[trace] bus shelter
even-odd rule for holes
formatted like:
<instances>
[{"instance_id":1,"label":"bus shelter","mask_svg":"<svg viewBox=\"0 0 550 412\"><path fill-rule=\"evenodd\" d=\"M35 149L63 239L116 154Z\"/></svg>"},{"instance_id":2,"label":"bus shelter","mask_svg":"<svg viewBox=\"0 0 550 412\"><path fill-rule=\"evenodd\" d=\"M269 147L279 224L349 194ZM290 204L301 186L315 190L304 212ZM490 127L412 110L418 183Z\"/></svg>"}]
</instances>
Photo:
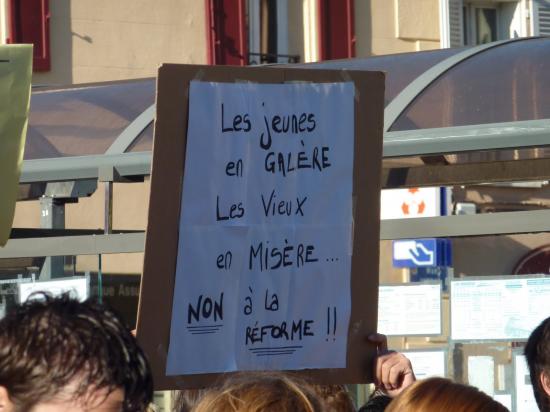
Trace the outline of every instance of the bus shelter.
<instances>
[{"instance_id":1,"label":"bus shelter","mask_svg":"<svg viewBox=\"0 0 550 412\"><path fill-rule=\"evenodd\" d=\"M528 274L530 285L523 303L528 305L534 291L543 292L550 263L545 247L550 243L550 150L550 38L526 38L487 44L474 47L372 57L293 66L298 67L386 71L382 188L391 189L447 188L439 200L448 206L430 217L382 219L381 225L380 283L397 296L397 286L431 285L438 289L440 330L415 333L391 333L390 345L399 350L438 352L443 364L443 374L478 386L520 411L528 403L520 377L525 375L520 352L526 335L522 325L505 325L504 335L470 336L453 331L459 321L452 300L462 298L463 307L490 301L491 280L502 281L494 287L516 287ZM135 322L141 262L143 258L153 135L155 79L136 80L58 87L34 87L15 224L9 242L0 252L0 306L17 300L15 285L23 279L45 280L87 275L91 292L121 308L129 323ZM448 257L443 269L403 268L392 262L392 241L403 239L446 239ZM463 298L471 286L477 300ZM475 285L452 283L462 280L477 281ZM419 311L434 310L419 305ZM382 214L389 205L382 202ZM416 303L427 299L417 295ZM531 253L540 253L529 261Z\"/></svg>"}]
</instances>

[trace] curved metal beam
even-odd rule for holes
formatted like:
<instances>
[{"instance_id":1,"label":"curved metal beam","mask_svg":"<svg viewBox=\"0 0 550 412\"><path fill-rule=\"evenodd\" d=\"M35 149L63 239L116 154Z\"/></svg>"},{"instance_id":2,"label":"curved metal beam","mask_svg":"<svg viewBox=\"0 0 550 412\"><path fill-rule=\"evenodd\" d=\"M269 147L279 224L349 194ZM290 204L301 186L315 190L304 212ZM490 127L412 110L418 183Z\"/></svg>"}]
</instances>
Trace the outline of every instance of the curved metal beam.
<instances>
[{"instance_id":1,"label":"curved metal beam","mask_svg":"<svg viewBox=\"0 0 550 412\"><path fill-rule=\"evenodd\" d=\"M0 259L9 258L18 258L44 256L98 255L102 254L125 253L138 253L144 251L145 237L145 232L138 232L136 233L126 233L99 235L95 234L89 235L60 236L11 239L7 242L6 246L0 249Z\"/></svg>"},{"instance_id":2,"label":"curved metal beam","mask_svg":"<svg viewBox=\"0 0 550 412\"><path fill-rule=\"evenodd\" d=\"M550 231L550 210L531 210L529 211L488 213L469 215L459 215L406 219L393 219L381 221L380 240L409 239L443 237L497 235L527 233L538 233Z\"/></svg>"},{"instance_id":3,"label":"curved metal beam","mask_svg":"<svg viewBox=\"0 0 550 412\"><path fill-rule=\"evenodd\" d=\"M550 145L550 119L536 120L456 126L451 127L409 130L385 133L383 144L383 157L388 158L414 156L421 156L472 151L511 149L546 146Z\"/></svg>"},{"instance_id":4,"label":"curved metal beam","mask_svg":"<svg viewBox=\"0 0 550 412\"><path fill-rule=\"evenodd\" d=\"M56 158L26 160L23 162L20 180L20 184L28 183L49 182L90 179L98 179L103 171L110 172L116 170L117 174L122 177L143 176L150 176L152 152L138 152L104 155L75 156Z\"/></svg>"},{"instance_id":5,"label":"curved metal beam","mask_svg":"<svg viewBox=\"0 0 550 412\"><path fill-rule=\"evenodd\" d=\"M153 121L155 112L155 103L145 110L139 115L122 131L105 153L106 154L120 154L125 152L128 148L148 125Z\"/></svg>"},{"instance_id":6,"label":"curved metal beam","mask_svg":"<svg viewBox=\"0 0 550 412\"><path fill-rule=\"evenodd\" d=\"M488 49L496 47L513 42L526 40L532 38L515 38L481 45L469 48L446 59L433 66L415 79L396 96L386 107L384 113L384 133L388 132L396 120L413 101L417 96L443 74L461 62L471 57Z\"/></svg>"}]
</instances>

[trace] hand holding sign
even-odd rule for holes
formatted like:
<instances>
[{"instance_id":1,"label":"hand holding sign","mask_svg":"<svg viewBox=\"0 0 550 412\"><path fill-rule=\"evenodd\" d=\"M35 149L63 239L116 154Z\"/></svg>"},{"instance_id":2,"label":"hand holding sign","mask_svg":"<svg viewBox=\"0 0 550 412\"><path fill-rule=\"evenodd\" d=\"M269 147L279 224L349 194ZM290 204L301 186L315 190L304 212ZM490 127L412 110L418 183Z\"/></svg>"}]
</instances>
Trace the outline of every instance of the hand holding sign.
<instances>
[{"instance_id":1,"label":"hand holding sign","mask_svg":"<svg viewBox=\"0 0 550 412\"><path fill-rule=\"evenodd\" d=\"M381 334L373 334L368 337L369 340L377 345L378 355L376 359L374 367L376 380L375 382L377 389L381 390L390 397L394 398L415 382L416 378L410 360L404 355L398 352L392 351L388 351L386 336Z\"/></svg>"}]
</instances>

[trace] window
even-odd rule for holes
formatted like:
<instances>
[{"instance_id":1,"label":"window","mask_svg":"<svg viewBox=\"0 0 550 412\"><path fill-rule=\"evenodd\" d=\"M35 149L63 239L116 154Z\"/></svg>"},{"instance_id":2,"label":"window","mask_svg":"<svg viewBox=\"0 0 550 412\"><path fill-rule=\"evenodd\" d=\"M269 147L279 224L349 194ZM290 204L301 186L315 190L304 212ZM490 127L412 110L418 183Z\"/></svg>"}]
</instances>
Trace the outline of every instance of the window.
<instances>
[{"instance_id":1,"label":"window","mask_svg":"<svg viewBox=\"0 0 550 412\"><path fill-rule=\"evenodd\" d=\"M497 39L497 14L495 8L475 8L476 18L476 44L483 44L498 40Z\"/></svg>"},{"instance_id":2,"label":"window","mask_svg":"<svg viewBox=\"0 0 550 412\"><path fill-rule=\"evenodd\" d=\"M50 65L49 24L49 0L10 0L8 4L9 12L9 36L6 43L32 43L34 47L33 56L33 71L50 71Z\"/></svg>"},{"instance_id":3,"label":"window","mask_svg":"<svg viewBox=\"0 0 550 412\"><path fill-rule=\"evenodd\" d=\"M288 0L207 0L208 9L209 64L226 64L239 65L273 63L291 63L299 61L299 56L288 56L288 13L287 8Z\"/></svg>"},{"instance_id":4,"label":"window","mask_svg":"<svg viewBox=\"0 0 550 412\"><path fill-rule=\"evenodd\" d=\"M526 36L528 35L528 20L527 11L528 7L527 0L515 0L505 1L487 0L483 1L467 0L440 0L441 24L442 29L441 36L441 47L460 47L465 45L469 46L488 43L494 41Z\"/></svg>"},{"instance_id":5,"label":"window","mask_svg":"<svg viewBox=\"0 0 550 412\"><path fill-rule=\"evenodd\" d=\"M247 57L248 51L247 42L246 19L245 0L207 0L207 26L208 48L208 64L239 65L243 66L247 64Z\"/></svg>"},{"instance_id":6,"label":"window","mask_svg":"<svg viewBox=\"0 0 550 412\"><path fill-rule=\"evenodd\" d=\"M506 37L498 34L498 19L497 6L491 5L466 4L463 8L463 25L464 29L463 36L463 43L466 45L473 45L489 43Z\"/></svg>"},{"instance_id":7,"label":"window","mask_svg":"<svg viewBox=\"0 0 550 412\"><path fill-rule=\"evenodd\" d=\"M538 36L550 36L550 2L546 2L537 0L532 0L532 5L531 9L533 10L532 27L532 31L533 35Z\"/></svg>"},{"instance_id":8,"label":"window","mask_svg":"<svg viewBox=\"0 0 550 412\"><path fill-rule=\"evenodd\" d=\"M300 61L300 55L289 55L289 28L288 23L289 19L288 0L248 0L249 49L249 64L277 63L296 63Z\"/></svg>"},{"instance_id":9,"label":"window","mask_svg":"<svg viewBox=\"0 0 550 412\"><path fill-rule=\"evenodd\" d=\"M322 60L350 58L355 56L355 45L353 0L319 0L319 9L320 31L319 35L320 43L320 56Z\"/></svg>"},{"instance_id":10,"label":"window","mask_svg":"<svg viewBox=\"0 0 550 412\"><path fill-rule=\"evenodd\" d=\"M313 54L323 60L355 57L355 45L353 0L304 0L301 12L297 2L289 0L207 0L208 24L209 64L229 64L238 65L276 63L297 63L302 59L296 52L296 40L301 28L289 27L289 22L294 25L298 24L298 17L303 13L304 54L307 59ZM313 29L315 32L312 40L309 29ZM308 53L313 47L316 53ZM288 39L294 36L290 44ZM291 55L290 49L295 50Z\"/></svg>"}]
</instances>

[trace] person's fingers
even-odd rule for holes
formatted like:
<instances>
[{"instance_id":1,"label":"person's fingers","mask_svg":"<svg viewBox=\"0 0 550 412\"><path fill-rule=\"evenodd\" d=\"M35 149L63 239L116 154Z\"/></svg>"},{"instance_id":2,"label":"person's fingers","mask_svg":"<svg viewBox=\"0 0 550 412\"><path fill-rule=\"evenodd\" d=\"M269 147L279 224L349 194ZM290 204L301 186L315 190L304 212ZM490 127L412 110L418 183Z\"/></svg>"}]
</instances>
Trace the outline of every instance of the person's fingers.
<instances>
[{"instance_id":1,"label":"person's fingers","mask_svg":"<svg viewBox=\"0 0 550 412\"><path fill-rule=\"evenodd\" d=\"M389 352L385 354L378 356L376 360L376 371L375 375L377 380L378 385L384 388L388 385L388 381L387 377L388 377L389 370L393 364L395 352Z\"/></svg>"},{"instance_id":2,"label":"person's fingers","mask_svg":"<svg viewBox=\"0 0 550 412\"><path fill-rule=\"evenodd\" d=\"M411 369L410 373L408 373L405 375L401 385L402 387L403 390L413 384L416 380L416 378L413 370Z\"/></svg>"},{"instance_id":3,"label":"person's fingers","mask_svg":"<svg viewBox=\"0 0 550 412\"><path fill-rule=\"evenodd\" d=\"M375 344L377 349L377 356L374 363L373 367L373 371L375 382L374 382L377 387L380 386L380 369L381 365L379 357L383 354L387 352L387 339L385 335L377 333L372 333L366 338L371 342Z\"/></svg>"},{"instance_id":4,"label":"person's fingers","mask_svg":"<svg viewBox=\"0 0 550 412\"><path fill-rule=\"evenodd\" d=\"M395 389L397 382L394 376L398 375L401 369L400 364L400 360L396 354L391 354L393 355L387 357L382 364L381 373L381 381L385 388L390 390Z\"/></svg>"},{"instance_id":5,"label":"person's fingers","mask_svg":"<svg viewBox=\"0 0 550 412\"><path fill-rule=\"evenodd\" d=\"M382 384L383 378L383 372L384 364L388 359L391 355L391 353L386 353L385 355L381 355L377 356L375 363L375 374L376 380L378 385Z\"/></svg>"},{"instance_id":6,"label":"person's fingers","mask_svg":"<svg viewBox=\"0 0 550 412\"><path fill-rule=\"evenodd\" d=\"M412 372L404 363L400 361L394 364L390 369L388 379L389 384L392 389L398 389L402 384L406 375Z\"/></svg>"},{"instance_id":7,"label":"person's fingers","mask_svg":"<svg viewBox=\"0 0 550 412\"><path fill-rule=\"evenodd\" d=\"M381 334L377 333L373 333L368 336L368 340L376 344L377 345L377 349L379 354L383 354L387 352L388 350L387 342L387 338L386 335Z\"/></svg>"},{"instance_id":8,"label":"person's fingers","mask_svg":"<svg viewBox=\"0 0 550 412\"><path fill-rule=\"evenodd\" d=\"M387 392L391 391L395 393L400 391L405 381L409 386L415 379L410 361L403 354L393 351L388 351L387 346L387 337L382 334L375 333L368 336L368 340L376 344L378 355L374 363L374 373L375 383L377 387Z\"/></svg>"},{"instance_id":9,"label":"person's fingers","mask_svg":"<svg viewBox=\"0 0 550 412\"><path fill-rule=\"evenodd\" d=\"M381 384L381 376L382 360L380 356L375 357L374 368L374 372L375 384L378 388Z\"/></svg>"},{"instance_id":10,"label":"person's fingers","mask_svg":"<svg viewBox=\"0 0 550 412\"><path fill-rule=\"evenodd\" d=\"M402 354L395 352L389 352L388 354L380 356L377 361L377 369L376 376L380 386L387 390L393 390L401 387L405 379L407 379L413 382L415 379L410 360Z\"/></svg>"}]
</instances>

